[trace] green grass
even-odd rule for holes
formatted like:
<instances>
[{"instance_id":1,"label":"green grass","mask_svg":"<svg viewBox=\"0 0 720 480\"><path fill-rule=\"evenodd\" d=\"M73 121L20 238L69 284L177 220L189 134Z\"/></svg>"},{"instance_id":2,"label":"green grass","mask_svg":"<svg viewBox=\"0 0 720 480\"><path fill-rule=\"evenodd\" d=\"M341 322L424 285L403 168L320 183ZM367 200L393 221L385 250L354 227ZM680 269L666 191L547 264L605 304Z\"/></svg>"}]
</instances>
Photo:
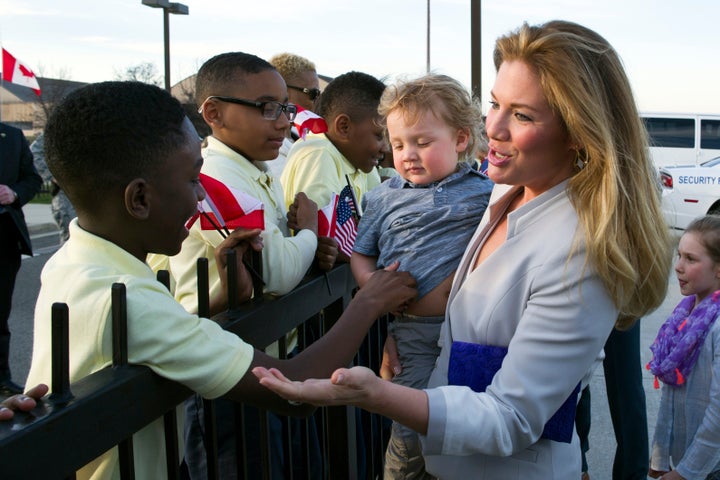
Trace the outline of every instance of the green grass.
<instances>
[{"instance_id":1,"label":"green grass","mask_svg":"<svg viewBox=\"0 0 720 480\"><path fill-rule=\"evenodd\" d=\"M35 196L29 203L42 204L50 204L52 200L52 196L50 192L52 185L48 182L44 182L39 192Z\"/></svg>"},{"instance_id":2,"label":"green grass","mask_svg":"<svg viewBox=\"0 0 720 480\"><path fill-rule=\"evenodd\" d=\"M33 199L28 202L28 203L37 204L50 204L52 199L51 195L49 193L45 192L39 192Z\"/></svg>"}]
</instances>

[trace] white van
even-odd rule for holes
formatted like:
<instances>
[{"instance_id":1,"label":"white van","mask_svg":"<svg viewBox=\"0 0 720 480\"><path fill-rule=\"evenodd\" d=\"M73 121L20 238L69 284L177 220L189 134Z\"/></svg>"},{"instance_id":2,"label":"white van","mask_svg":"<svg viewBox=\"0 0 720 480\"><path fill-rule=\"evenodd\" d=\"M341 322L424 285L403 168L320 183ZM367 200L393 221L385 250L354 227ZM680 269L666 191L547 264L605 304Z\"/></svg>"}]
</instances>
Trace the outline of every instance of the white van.
<instances>
[{"instance_id":1,"label":"white van","mask_svg":"<svg viewBox=\"0 0 720 480\"><path fill-rule=\"evenodd\" d=\"M644 113L641 114L650 138L650 152L656 168L666 166L689 165L696 165L716 157L720 156L720 115L698 114Z\"/></svg>"}]
</instances>

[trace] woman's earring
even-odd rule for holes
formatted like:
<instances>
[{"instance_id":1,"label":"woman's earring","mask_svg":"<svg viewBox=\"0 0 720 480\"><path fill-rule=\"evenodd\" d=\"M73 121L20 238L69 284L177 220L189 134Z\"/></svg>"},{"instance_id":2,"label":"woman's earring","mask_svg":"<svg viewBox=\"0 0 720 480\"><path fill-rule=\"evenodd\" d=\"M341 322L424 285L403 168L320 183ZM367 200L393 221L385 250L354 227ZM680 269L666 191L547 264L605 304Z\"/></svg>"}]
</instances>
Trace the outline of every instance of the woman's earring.
<instances>
[{"instance_id":1,"label":"woman's earring","mask_svg":"<svg viewBox=\"0 0 720 480\"><path fill-rule=\"evenodd\" d=\"M583 151L582 155L580 149L577 149L576 152L575 166L576 166L578 170L580 170L584 169L587 164L589 160L587 155L587 151Z\"/></svg>"}]
</instances>

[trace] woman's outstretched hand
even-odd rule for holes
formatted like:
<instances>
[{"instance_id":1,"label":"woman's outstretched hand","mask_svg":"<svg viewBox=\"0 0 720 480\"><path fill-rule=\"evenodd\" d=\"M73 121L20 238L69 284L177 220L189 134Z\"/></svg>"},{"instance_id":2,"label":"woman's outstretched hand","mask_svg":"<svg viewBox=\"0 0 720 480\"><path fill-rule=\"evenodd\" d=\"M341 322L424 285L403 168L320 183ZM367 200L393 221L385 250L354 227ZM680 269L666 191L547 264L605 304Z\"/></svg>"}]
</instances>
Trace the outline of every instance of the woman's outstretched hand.
<instances>
[{"instance_id":1,"label":"woman's outstretched hand","mask_svg":"<svg viewBox=\"0 0 720 480\"><path fill-rule=\"evenodd\" d=\"M274 368L255 367L253 372L259 380L261 384L288 401L304 403L320 406L353 405L368 409L374 394L382 381L377 377L372 370L364 367L342 368L335 371L329 379L309 379L301 382L288 379L278 370Z\"/></svg>"}]
</instances>

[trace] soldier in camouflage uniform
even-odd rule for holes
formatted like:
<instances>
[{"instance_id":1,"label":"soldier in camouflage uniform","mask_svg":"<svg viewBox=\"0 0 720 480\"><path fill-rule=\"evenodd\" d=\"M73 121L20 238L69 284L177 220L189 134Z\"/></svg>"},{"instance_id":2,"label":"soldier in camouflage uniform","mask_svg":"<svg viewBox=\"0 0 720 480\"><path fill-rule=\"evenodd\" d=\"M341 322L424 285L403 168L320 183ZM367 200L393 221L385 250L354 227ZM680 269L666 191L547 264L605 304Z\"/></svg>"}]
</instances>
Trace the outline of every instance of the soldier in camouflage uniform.
<instances>
[{"instance_id":1,"label":"soldier in camouflage uniform","mask_svg":"<svg viewBox=\"0 0 720 480\"><path fill-rule=\"evenodd\" d=\"M60 238L61 244L68 240L69 236L69 224L71 220L77 216L74 208L66 195L55 181L46 164L44 152L44 134L42 132L30 146L34 159L34 164L38 172L41 176L44 182L51 182L51 191L52 195L51 210L54 219L60 231Z\"/></svg>"}]
</instances>

